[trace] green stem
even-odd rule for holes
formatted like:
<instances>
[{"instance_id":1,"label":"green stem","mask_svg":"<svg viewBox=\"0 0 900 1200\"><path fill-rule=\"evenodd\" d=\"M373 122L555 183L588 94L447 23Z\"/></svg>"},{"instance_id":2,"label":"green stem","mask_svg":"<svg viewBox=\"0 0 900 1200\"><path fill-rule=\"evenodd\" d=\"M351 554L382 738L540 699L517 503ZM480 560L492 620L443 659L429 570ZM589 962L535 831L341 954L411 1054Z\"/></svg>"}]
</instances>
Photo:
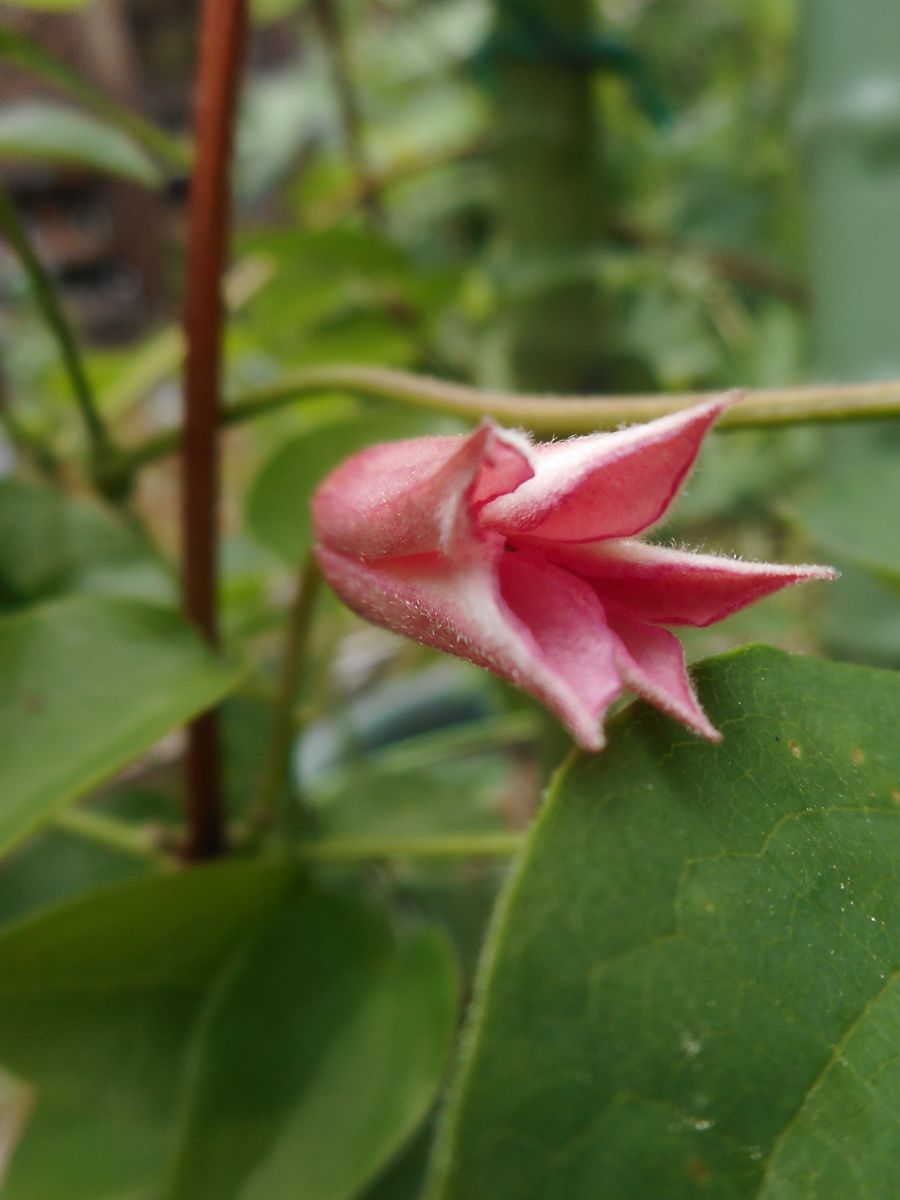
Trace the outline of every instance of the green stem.
<instances>
[{"instance_id":1,"label":"green stem","mask_svg":"<svg viewBox=\"0 0 900 1200\"><path fill-rule=\"evenodd\" d=\"M5 189L0 184L0 224L21 263L30 283L38 306L46 323L54 338L90 443L95 470L108 462L113 447L101 415L95 405L92 390L72 330L66 317L53 282L37 256L13 201Z\"/></svg>"},{"instance_id":2,"label":"green stem","mask_svg":"<svg viewBox=\"0 0 900 1200\"><path fill-rule=\"evenodd\" d=\"M173 867L174 860L156 845L155 831L145 828L135 827L116 819L89 809L72 808L63 811L56 816L54 823L59 829L78 838L117 852L131 858L138 859L158 867Z\"/></svg>"},{"instance_id":3,"label":"green stem","mask_svg":"<svg viewBox=\"0 0 900 1200\"><path fill-rule=\"evenodd\" d=\"M387 839L370 838L311 841L300 845L297 852L302 860L310 862L335 863L352 863L385 858L451 859L497 858L511 857L520 849L524 841L524 834L502 832L490 834L476 834Z\"/></svg>"},{"instance_id":4,"label":"green stem","mask_svg":"<svg viewBox=\"0 0 900 1200\"><path fill-rule=\"evenodd\" d=\"M333 391L344 391L473 421L489 415L505 425L520 425L540 435L566 436L614 429L676 413L720 393L704 392L657 395L579 397L527 394L485 390L390 368L337 364L298 370L269 385L243 394L222 410L221 419L226 426L242 424L286 407L301 398ZM720 419L719 429L758 429L795 425L895 418L900 416L900 379L880 382L767 389L743 392L741 399ZM175 452L181 444L181 430L172 428L134 447L126 458L133 471Z\"/></svg>"},{"instance_id":5,"label":"green stem","mask_svg":"<svg viewBox=\"0 0 900 1200\"><path fill-rule=\"evenodd\" d=\"M578 391L598 386L607 370L605 360L606 325L602 293L596 277L583 266L602 241L604 229L601 127L592 70L578 58L594 37L595 4L588 0L495 0L496 23L489 47L495 85L495 172L501 317L499 325L507 378L517 386Z\"/></svg>"},{"instance_id":6,"label":"green stem","mask_svg":"<svg viewBox=\"0 0 900 1200\"><path fill-rule=\"evenodd\" d=\"M272 731L266 759L266 767L257 807L250 824L258 828L270 823L274 815L289 773L291 749L297 734L295 715L297 692L300 685L315 605L322 577L315 561L310 554L301 569L294 600L289 615L280 676L274 708Z\"/></svg>"}]
</instances>

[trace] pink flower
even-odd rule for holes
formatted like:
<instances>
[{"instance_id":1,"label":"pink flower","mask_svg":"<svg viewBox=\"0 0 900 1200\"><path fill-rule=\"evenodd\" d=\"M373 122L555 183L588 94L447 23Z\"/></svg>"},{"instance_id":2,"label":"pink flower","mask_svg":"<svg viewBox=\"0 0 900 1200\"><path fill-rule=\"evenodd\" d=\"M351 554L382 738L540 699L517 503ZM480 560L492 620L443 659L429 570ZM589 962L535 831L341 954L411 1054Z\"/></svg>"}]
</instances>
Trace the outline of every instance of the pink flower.
<instances>
[{"instance_id":1,"label":"pink flower","mask_svg":"<svg viewBox=\"0 0 900 1200\"><path fill-rule=\"evenodd\" d=\"M708 625L783 587L802 580L833 578L830 568L750 563L663 547L634 538L665 513L693 463L705 433L729 401L726 397L644 425L542 445L486 421L468 437L431 437L374 446L348 459L321 484L313 500L318 559L325 578L349 607L368 620L486 668L540 700L558 716L581 746L595 751L603 746L603 714L626 687L711 741L720 739L699 705L686 670L681 645L663 625Z\"/></svg>"}]
</instances>

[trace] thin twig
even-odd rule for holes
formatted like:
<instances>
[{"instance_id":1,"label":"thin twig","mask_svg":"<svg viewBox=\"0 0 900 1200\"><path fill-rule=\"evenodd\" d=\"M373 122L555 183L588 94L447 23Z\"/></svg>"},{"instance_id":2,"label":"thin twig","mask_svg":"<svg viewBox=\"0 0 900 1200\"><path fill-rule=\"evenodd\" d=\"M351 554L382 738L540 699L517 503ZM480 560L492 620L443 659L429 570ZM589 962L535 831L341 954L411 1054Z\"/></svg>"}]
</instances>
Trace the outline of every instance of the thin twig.
<instances>
[{"instance_id":1,"label":"thin twig","mask_svg":"<svg viewBox=\"0 0 900 1200\"><path fill-rule=\"evenodd\" d=\"M563 436L609 430L675 413L720 393L704 392L653 395L580 397L524 394L490 391L388 368L338 364L302 369L266 386L240 395L220 413L224 426L237 425L263 417L303 398L335 391L343 391L474 421L490 415L505 425L521 426L541 435ZM900 379L881 382L750 390L720 419L717 428L729 430L763 429L794 425L900 418ZM132 448L127 460L134 471L179 449L182 431L172 428Z\"/></svg>"},{"instance_id":2,"label":"thin twig","mask_svg":"<svg viewBox=\"0 0 900 1200\"><path fill-rule=\"evenodd\" d=\"M223 310L222 284L230 217L229 175L236 103L246 35L246 0L203 0L195 134L196 159L191 189L185 330L187 349L185 380L185 426L182 483L185 612L211 644L217 645L217 566L219 475L218 427ZM213 711L200 716L189 728L186 768L188 823L187 859L213 858L226 848L217 714Z\"/></svg>"},{"instance_id":3,"label":"thin twig","mask_svg":"<svg viewBox=\"0 0 900 1200\"><path fill-rule=\"evenodd\" d=\"M56 342L61 361L82 420L91 450L92 464L96 475L108 465L114 452L111 439L102 417L94 402L93 392L74 335L62 306L54 283L38 257L13 201L4 187L0 184L0 225L16 254L29 281L37 304L48 328Z\"/></svg>"},{"instance_id":4,"label":"thin twig","mask_svg":"<svg viewBox=\"0 0 900 1200\"><path fill-rule=\"evenodd\" d=\"M296 703L321 576L315 561L310 554L300 570L294 600L289 614L277 693L274 708L272 729L258 805L250 823L259 828L271 823L289 773L291 750L298 731L295 716Z\"/></svg>"},{"instance_id":5,"label":"thin twig","mask_svg":"<svg viewBox=\"0 0 900 1200\"><path fill-rule=\"evenodd\" d=\"M172 867L176 861L159 847L155 830L149 827L137 827L94 810L82 808L72 808L61 811L54 819L54 826L71 835L134 859L140 860L158 867Z\"/></svg>"}]
</instances>

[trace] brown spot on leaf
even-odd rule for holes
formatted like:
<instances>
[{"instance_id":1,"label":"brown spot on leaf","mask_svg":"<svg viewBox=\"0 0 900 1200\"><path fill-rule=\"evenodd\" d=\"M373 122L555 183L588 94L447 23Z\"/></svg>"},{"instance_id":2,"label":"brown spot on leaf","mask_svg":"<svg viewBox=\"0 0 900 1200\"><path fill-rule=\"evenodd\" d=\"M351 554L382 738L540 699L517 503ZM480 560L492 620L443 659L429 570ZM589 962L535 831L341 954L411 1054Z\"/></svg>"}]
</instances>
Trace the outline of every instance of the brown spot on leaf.
<instances>
[{"instance_id":1,"label":"brown spot on leaf","mask_svg":"<svg viewBox=\"0 0 900 1200\"><path fill-rule=\"evenodd\" d=\"M794 741L789 741L788 746L791 754L798 759L802 758L802 748Z\"/></svg>"},{"instance_id":2,"label":"brown spot on leaf","mask_svg":"<svg viewBox=\"0 0 900 1200\"><path fill-rule=\"evenodd\" d=\"M851 751L850 756L853 762L858 765L865 762L865 754L860 748L853 748Z\"/></svg>"},{"instance_id":3,"label":"brown spot on leaf","mask_svg":"<svg viewBox=\"0 0 900 1200\"><path fill-rule=\"evenodd\" d=\"M688 1173L691 1179L699 1184L704 1185L708 1183L710 1179L710 1168L706 1162L698 1158L693 1158L688 1165Z\"/></svg>"}]
</instances>

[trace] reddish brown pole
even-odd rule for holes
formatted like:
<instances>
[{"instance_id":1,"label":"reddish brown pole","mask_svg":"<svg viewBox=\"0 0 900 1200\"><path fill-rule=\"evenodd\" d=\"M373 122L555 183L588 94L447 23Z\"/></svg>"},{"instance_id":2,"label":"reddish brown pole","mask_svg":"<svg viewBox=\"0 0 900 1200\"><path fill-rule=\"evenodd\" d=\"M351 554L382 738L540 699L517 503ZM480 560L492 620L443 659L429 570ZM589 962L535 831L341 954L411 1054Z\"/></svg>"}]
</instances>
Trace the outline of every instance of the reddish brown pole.
<instances>
[{"instance_id":1,"label":"reddish brown pole","mask_svg":"<svg viewBox=\"0 0 900 1200\"><path fill-rule=\"evenodd\" d=\"M182 512L185 613L213 646L218 642L217 601L217 553L219 482L218 422L223 317L222 277L226 260L230 214L230 166L236 103L246 35L246 0L203 0L195 120L195 155L188 226L187 281L184 323L186 339L184 442L182 461ZM189 726L186 770L188 837L184 855L192 860L214 857L226 848L217 713L211 710Z\"/></svg>"}]
</instances>

